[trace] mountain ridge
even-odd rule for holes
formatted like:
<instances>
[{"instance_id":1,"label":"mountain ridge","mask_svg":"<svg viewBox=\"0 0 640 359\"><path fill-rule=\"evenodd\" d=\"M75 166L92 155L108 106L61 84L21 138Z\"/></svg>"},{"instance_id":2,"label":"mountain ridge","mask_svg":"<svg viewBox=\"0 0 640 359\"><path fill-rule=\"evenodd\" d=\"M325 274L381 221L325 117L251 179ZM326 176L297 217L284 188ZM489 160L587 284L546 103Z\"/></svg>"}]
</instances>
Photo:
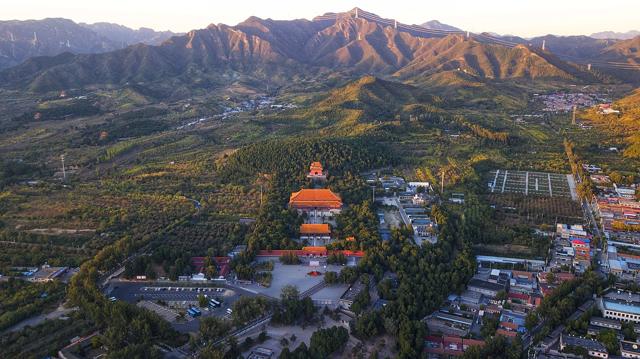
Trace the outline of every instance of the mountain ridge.
<instances>
[{"instance_id":1,"label":"mountain ridge","mask_svg":"<svg viewBox=\"0 0 640 359\"><path fill-rule=\"evenodd\" d=\"M635 37L640 36L640 31L636 30L632 30L625 32L605 31L593 33L589 36L596 39L609 39L626 40L631 39Z\"/></svg>"},{"instance_id":2,"label":"mountain ridge","mask_svg":"<svg viewBox=\"0 0 640 359\"><path fill-rule=\"evenodd\" d=\"M0 21L0 70L15 66L31 58L39 56L54 56L67 52L79 54L96 53L102 53L117 50L139 42L154 44L158 44L176 34L169 32L159 32L149 29L141 29L135 30L119 25L107 23L87 24L80 24L66 18L46 18L41 20L16 20Z\"/></svg>"},{"instance_id":3,"label":"mountain ridge","mask_svg":"<svg viewBox=\"0 0 640 359\"><path fill-rule=\"evenodd\" d=\"M441 21L435 20L431 20L419 25L421 26L428 29L438 30L453 31L463 31L462 29L446 24L439 22Z\"/></svg>"},{"instance_id":4,"label":"mountain ridge","mask_svg":"<svg viewBox=\"0 0 640 359\"><path fill-rule=\"evenodd\" d=\"M452 70L466 71L479 78L494 79L526 78L530 79L595 80L588 73L549 54L524 45L508 46L478 37L468 38L462 34L441 31L429 32L418 26L405 26L359 9L351 12L326 15L309 20L274 20L251 17L235 26L213 24L204 29L194 30L182 36L174 36L157 46L141 44L102 54L78 55L35 59L17 67L0 73L0 80L16 88L26 88L38 92L96 85L120 85L130 82L176 81L187 84L199 83L204 87L226 82L230 76L245 75L264 80L284 82L296 76L316 75L328 71L344 71L355 76L374 74L378 76L392 76L406 80Z\"/></svg>"}]
</instances>

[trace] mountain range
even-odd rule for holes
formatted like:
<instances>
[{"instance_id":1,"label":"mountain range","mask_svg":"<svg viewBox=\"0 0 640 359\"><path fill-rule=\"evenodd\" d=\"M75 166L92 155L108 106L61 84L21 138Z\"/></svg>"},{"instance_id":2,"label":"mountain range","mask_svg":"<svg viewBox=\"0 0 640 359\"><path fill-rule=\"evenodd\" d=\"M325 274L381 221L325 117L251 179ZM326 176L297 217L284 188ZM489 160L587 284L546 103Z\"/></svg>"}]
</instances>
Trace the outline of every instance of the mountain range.
<instances>
[{"instance_id":1,"label":"mountain range","mask_svg":"<svg viewBox=\"0 0 640 359\"><path fill-rule=\"evenodd\" d=\"M114 51L95 54L63 54L53 57L34 58L0 73L0 82L10 87L42 91L58 90L97 85L123 85L127 83L166 84L206 88L232 83L242 77L282 86L292 79L315 77L331 72L357 76L370 74L417 83L449 79L469 81L488 81L514 79L595 82L606 77L601 72L618 77L618 81L640 81L635 66L640 66L637 50L640 38L621 41L596 39L585 37L546 37L527 40L515 37L497 37L487 34L469 34L440 23L430 22L432 28L403 24L357 9L343 13L328 13L310 20L293 20L283 21L251 17L235 26L220 24L172 37L158 45L138 44ZM596 72L588 71L586 63L592 63ZM546 48L541 49L544 40Z\"/></svg>"},{"instance_id":2,"label":"mountain range","mask_svg":"<svg viewBox=\"0 0 640 359\"><path fill-rule=\"evenodd\" d=\"M32 57L41 56L54 56L66 52L79 54L88 53L99 53L117 50L136 43L142 43L156 45L177 34L168 31L158 32L151 29L143 28L136 30L119 25L109 23L79 24L67 19L59 18L49 18L41 20L34 20L20 21L16 20L0 21L0 69L6 68L17 65Z\"/></svg>"},{"instance_id":3,"label":"mountain range","mask_svg":"<svg viewBox=\"0 0 640 359\"><path fill-rule=\"evenodd\" d=\"M589 36L596 39L613 39L626 40L634 38L640 36L640 31L634 30L626 32L621 32L607 31L594 33Z\"/></svg>"},{"instance_id":4,"label":"mountain range","mask_svg":"<svg viewBox=\"0 0 640 359\"><path fill-rule=\"evenodd\" d=\"M462 31L461 29L450 25L444 24L440 22L437 20L431 20L420 25L423 27L427 29L437 30L454 31Z\"/></svg>"}]
</instances>

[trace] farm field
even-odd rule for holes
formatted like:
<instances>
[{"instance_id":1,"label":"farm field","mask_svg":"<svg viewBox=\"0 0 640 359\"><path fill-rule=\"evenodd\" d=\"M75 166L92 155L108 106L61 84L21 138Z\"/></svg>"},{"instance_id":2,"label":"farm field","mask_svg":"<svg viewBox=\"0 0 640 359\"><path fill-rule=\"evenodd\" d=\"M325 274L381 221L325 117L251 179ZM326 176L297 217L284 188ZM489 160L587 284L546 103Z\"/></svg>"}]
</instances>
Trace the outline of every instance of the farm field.
<instances>
[{"instance_id":1,"label":"farm field","mask_svg":"<svg viewBox=\"0 0 640 359\"><path fill-rule=\"evenodd\" d=\"M564 197L532 196L525 196L511 193L499 194L492 193L486 196L487 201L491 206L495 207L495 215L497 220L504 224L513 225L525 224L537 226L544 225L552 226L556 223L568 223L575 224L582 223L583 219L580 204L577 202Z\"/></svg>"},{"instance_id":2,"label":"farm field","mask_svg":"<svg viewBox=\"0 0 640 359\"><path fill-rule=\"evenodd\" d=\"M565 174L526 171L502 170L495 170L489 172L488 179L488 185L490 193L513 193L526 195L556 197L568 197L573 199L577 198L573 182L573 175Z\"/></svg>"},{"instance_id":3,"label":"farm field","mask_svg":"<svg viewBox=\"0 0 640 359\"><path fill-rule=\"evenodd\" d=\"M522 258L535 258L536 254L534 250L530 247L525 245L509 244L503 244L499 245L493 244L484 244L480 245L473 245L474 252L480 255L487 255L506 256Z\"/></svg>"}]
</instances>

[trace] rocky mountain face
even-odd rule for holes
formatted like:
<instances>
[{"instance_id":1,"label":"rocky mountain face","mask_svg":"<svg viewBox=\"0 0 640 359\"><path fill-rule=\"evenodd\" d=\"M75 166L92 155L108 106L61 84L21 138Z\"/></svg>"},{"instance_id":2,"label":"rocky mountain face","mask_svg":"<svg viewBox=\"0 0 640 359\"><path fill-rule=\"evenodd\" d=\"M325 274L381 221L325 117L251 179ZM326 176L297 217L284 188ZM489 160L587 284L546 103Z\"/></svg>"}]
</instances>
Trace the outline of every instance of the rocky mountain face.
<instances>
[{"instance_id":1,"label":"rocky mountain face","mask_svg":"<svg viewBox=\"0 0 640 359\"><path fill-rule=\"evenodd\" d=\"M131 28L117 24L104 22L99 23L89 24L81 23L80 25L93 31L99 35L108 39L125 47L133 44L142 43L152 45L158 45L175 35L182 35L184 34L167 31L158 31L148 28L131 29Z\"/></svg>"},{"instance_id":2,"label":"rocky mountain face","mask_svg":"<svg viewBox=\"0 0 640 359\"><path fill-rule=\"evenodd\" d=\"M87 28L82 27L70 20L57 18L53 19L20 21L0 21L0 68L5 68L17 65L30 58L38 56L51 56L66 52L79 53L92 53L112 51L118 48L117 44Z\"/></svg>"},{"instance_id":3,"label":"rocky mountain face","mask_svg":"<svg viewBox=\"0 0 640 359\"><path fill-rule=\"evenodd\" d=\"M0 81L10 86L40 91L56 90L103 84L121 84L133 82L176 81L184 84L208 86L224 83L240 75L270 81L287 81L294 77L316 75L328 70L357 75L371 74L381 76L392 76L405 80L431 76L440 72L456 71L478 79L496 80L521 78L526 79L595 80L585 70L562 60L549 51L541 51L533 46L514 44L485 35L469 36L403 24L355 9L346 13L328 14L309 20L279 21L252 17L235 26L214 25L179 36L172 37L158 46L141 44L110 52L98 54L61 55L56 57L32 59L17 67L0 73Z\"/></svg>"},{"instance_id":4,"label":"rocky mountain face","mask_svg":"<svg viewBox=\"0 0 640 359\"><path fill-rule=\"evenodd\" d=\"M62 53L69 52L76 54L99 53L113 51L137 43L158 44L175 34L168 32L159 32L149 29L133 30L119 25L103 23L93 24L78 24L68 19L56 18L49 18L44 20L10 21L0 21L0 69L4 69L21 63L30 58L41 56L54 56Z\"/></svg>"}]
</instances>

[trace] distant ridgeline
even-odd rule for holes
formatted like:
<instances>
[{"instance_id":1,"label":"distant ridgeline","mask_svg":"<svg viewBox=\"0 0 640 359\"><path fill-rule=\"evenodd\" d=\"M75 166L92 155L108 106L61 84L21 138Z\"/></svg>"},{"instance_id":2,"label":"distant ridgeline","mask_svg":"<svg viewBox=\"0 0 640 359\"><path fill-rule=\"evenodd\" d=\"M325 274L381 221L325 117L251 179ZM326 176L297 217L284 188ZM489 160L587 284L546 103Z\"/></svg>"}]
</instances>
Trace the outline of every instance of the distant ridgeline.
<instances>
[{"instance_id":1,"label":"distant ridgeline","mask_svg":"<svg viewBox=\"0 0 640 359\"><path fill-rule=\"evenodd\" d=\"M250 82L259 81L261 85L287 85L302 78L324 81L336 78L325 74L356 76L368 74L391 77L416 83L443 80L442 73L462 81L495 81L516 79L592 83L612 80L609 75L623 82L640 81L640 59L635 51L638 39L614 41L587 38L549 37L528 40L520 38L468 33L457 30L430 29L416 25L406 25L355 9L349 12L322 16L311 21L303 20L280 21L251 17L235 26L220 24L172 37L156 46L139 44L106 53L78 54L63 53L54 57L31 57L21 64L0 73L0 83L3 87L41 92L66 90L96 85L126 85L139 84L146 87L176 92L184 85L209 88L229 85L237 81L238 74ZM10 52L10 42L2 53Z\"/></svg>"}]
</instances>

